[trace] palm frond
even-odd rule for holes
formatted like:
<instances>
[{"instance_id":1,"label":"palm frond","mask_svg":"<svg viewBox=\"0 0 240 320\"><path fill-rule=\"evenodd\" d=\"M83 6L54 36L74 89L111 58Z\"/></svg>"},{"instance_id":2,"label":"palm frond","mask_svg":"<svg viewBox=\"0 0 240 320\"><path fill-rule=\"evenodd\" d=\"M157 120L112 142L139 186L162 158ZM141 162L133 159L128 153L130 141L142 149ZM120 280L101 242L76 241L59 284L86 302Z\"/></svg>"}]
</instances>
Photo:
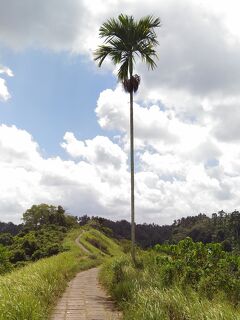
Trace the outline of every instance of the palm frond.
<instances>
[{"instance_id":1,"label":"palm frond","mask_svg":"<svg viewBox=\"0 0 240 320\"><path fill-rule=\"evenodd\" d=\"M154 50L152 45L150 44L145 44L141 43L137 48L138 51L142 59L147 65L149 68L153 69L156 67L156 63L154 60L154 59L158 59L158 57L155 50Z\"/></svg>"},{"instance_id":2,"label":"palm frond","mask_svg":"<svg viewBox=\"0 0 240 320\"><path fill-rule=\"evenodd\" d=\"M123 81L128 78L129 62L128 58L127 60L126 58L125 60L120 67L118 71L118 77L119 81Z\"/></svg>"},{"instance_id":3,"label":"palm frond","mask_svg":"<svg viewBox=\"0 0 240 320\"><path fill-rule=\"evenodd\" d=\"M102 64L106 57L112 52L112 48L109 46L105 45L101 45L94 53L94 60L97 61L98 61L98 65L100 68Z\"/></svg>"},{"instance_id":4,"label":"palm frond","mask_svg":"<svg viewBox=\"0 0 240 320\"><path fill-rule=\"evenodd\" d=\"M158 57L154 48L158 43L157 35L154 29L161 26L160 19L149 15L149 16L144 17L137 21L136 22L132 16L121 14L116 18L110 18L100 27L99 36L104 39L104 44L99 47L94 53L94 59L98 61L98 65L101 66L106 57L109 56L115 65L121 64L117 74L120 81L126 80L131 78L135 61L135 56L140 56L144 62L148 65L149 68L154 69L156 65L155 59Z\"/></svg>"}]
</instances>

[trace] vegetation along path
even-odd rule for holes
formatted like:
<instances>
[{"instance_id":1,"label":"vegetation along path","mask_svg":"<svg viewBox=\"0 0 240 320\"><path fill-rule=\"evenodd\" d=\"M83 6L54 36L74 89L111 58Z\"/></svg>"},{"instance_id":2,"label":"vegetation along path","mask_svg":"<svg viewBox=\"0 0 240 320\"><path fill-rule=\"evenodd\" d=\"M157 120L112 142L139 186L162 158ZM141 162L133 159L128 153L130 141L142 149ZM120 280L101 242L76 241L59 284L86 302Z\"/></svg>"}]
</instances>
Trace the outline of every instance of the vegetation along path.
<instances>
[{"instance_id":1,"label":"vegetation along path","mask_svg":"<svg viewBox=\"0 0 240 320\"><path fill-rule=\"evenodd\" d=\"M99 284L98 280L98 276L99 268L94 268L78 273L76 277L72 280L70 282L67 289L63 295L54 309L52 315L51 320L117 320L121 319L121 314L116 309L112 300L107 295L104 291ZM76 241L80 247L79 238Z\"/></svg>"}]
</instances>

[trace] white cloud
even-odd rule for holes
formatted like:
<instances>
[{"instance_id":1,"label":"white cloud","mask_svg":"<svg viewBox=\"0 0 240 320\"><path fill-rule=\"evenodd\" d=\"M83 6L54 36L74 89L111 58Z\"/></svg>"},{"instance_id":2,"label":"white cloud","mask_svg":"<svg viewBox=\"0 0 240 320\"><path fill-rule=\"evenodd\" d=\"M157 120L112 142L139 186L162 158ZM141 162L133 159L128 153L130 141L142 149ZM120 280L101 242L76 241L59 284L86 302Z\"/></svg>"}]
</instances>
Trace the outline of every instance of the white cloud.
<instances>
[{"instance_id":1,"label":"white cloud","mask_svg":"<svg viewBox=\"0 0 240 320\"><path fill-rule=\"evenodd\" d=\"M214 141L209 141L209 132L212 129L207 126L191 123L181 120L178 115L174 110L165 109L163 104L157 105L149 102L147 108L137 103L134 104L134 114L135 130L136 148L139 149L149 146L161 153L166 152L179 153L184 157L188 157L192 150L196 149L194 157L197 161L202 160L207 160L208 156L212 158L219 153ZM96 114L100 125L103 129L112 130L118 130L129 135L129 105L128 96L119 86L114 90L107 89L101 93L97 103ZM127 143L129 138L123 140Z\"/></svg>"},{"instance_id":2,"label":"white cloud","mask_svg":"<svg viewBox=\"0 0 240 320\"><path fill-rule=\"evenodd\" d=\"M7 101L10 97L10 95L8 89L6 85L6 83L4 79L0 78L0 100L5 101Z\"/></svg>"},{"instance_id":3,"label":"white cloud","mask_svg":"<svg viewBox=\"0 0 240 320\"><path fill-rule=\"evenodd\" d=\"M0 66L0 74L5 74L11 77L15 76L14 75L11 69L7 68L9 67Z\"/></svg>"},{"instance_id":4,"label":"white cloud","mask_svg":"<svg viewBox=\"0 0 240 320\"><path fill-rule=\"evenodd\" d=\"M204 117L204 110L202 103L206 97L211 100L220 97L238 95L238 91L240 75L240 31L237 13L240 5L234 0L228 2L212 0L208 2L197 0L188 0L180 1L174 0L164 1L152 0L146 5L144 1L130 0L119 1L113 0L94 1L94 5L88 1L73 0L69 2L61 0L44 0L34 4L29 0L25 1L20 5L14 0L0 2L1 6L0 19L0 42L14 49L23 49L31 47L85 54L92 59L92 52L101 41L98 37L98 31L100 26L105 20L122 12L133 15L137 18L143 16L147 12L159 15L162 21L162 27L157 31L160 45L157 49L159 55L158 68L153 72L148 72L141 62L137 66L137 71L141 74L142 82L139 92L139 98L144 99L154 98L162 101L167 108L172 108L178 112L181 117L193 119ZM106 64L106 68L110 68L111 64Z\"/></svg>"},{"instance_id":5,"label":"white cloud","mask_svg":"<svg viewBox=\"0 0 240 320\"><path fill-rule=\"evenodd\" d=\"M81 158L88 161L90 164L94 164L109 170L109 166L116 170L126 167L127 156L126 155L117 144L112 143L110 139L106 137L102 136L96 136L93 140L80 141L76 139L73 133L67 132L64 137L65 143L62 143L62 147L74 158Z\"/></svg>"},{"instance_id":6,"label":"white cloud","mask_svg":"<svg viewBox=\"0 0 240 320\"><path fill-rule=\"evenodd\" d=\"M174 123L169 120L172 116L171 112L164 112L157 105L153 105L148 108L142 108L139 104L135 103L134 106L135 128L136 145L142 146L145 141L151 141L155 145L164 141L170 145L178 143L178 134L174 128ZM96 113L100 126L104 129L111 130L113 129L129 133L129 97L122 89L120 85L114 90L107 89L101 93L97 103Z\"/></svg>"},{"instance_id":7,"label":"white cloud","mask_svg":"<svg viewBox=\"0 0 240 320\"><path fill-rule=\"evenodd\" d=\"M43 159L38 146L29 133L12 126L1 125L0 130L0 171L1 176L0 189L0 210L1 220L11 220L18 221L22 213L33 204L43 202L63 205L74 214L81 214L85 213L106 216L114 219L129 218L130 182L127 161L126 146L113 143L108 137L98 136L90 140L80 141L70 131L65 134L62 146L74 160L64 160L59 157ZM138 222L147 221L154 221L158 223L171 223L173 219L186 215L202 212L212 212L220 209L233 210L240 205L240 172L239 153L236 149L234 144L226 144L218 141L211 137L211 130L196 125L180 122L172 112L172 117L168 118L170 123L164 128L174 133L178 132L178 140L176 144L172 144L163 139L161 143L162 150L155 136L150 133L147 137L138 137L139 143L137 147L136 198L136 214ZM162 110L158 109L152 113L151 107L144 109L144 114L147 119L162 117ZM115 118L109 120L109 127L114 128ZM139 104L135 113L141 115L142 108ZM186 147L187 135L193 134ZM117 108L115 116L119 113L123 112L121 108ZM144 130L144 123L141 123L138 130ZM121 143L128 139L123 137ZM108 91L111 97L114 92ZM116 91L117 97L120 92ZM150 125L147 120L146 126Z\"/></svg>"},{"instance_id":8,"label":"white cloud","mask_svg":"<svg viewBox=\"0 0 240 320\"><path fill-rule=\"evenodd\" d=\"M139 17L144 15L151 7L151 12L161 17L163 25L158 31L160 45L157 49L159 54L158 68L153 72L148 72L140 62L135 69L141 76L142 81L134 105L135 116L136 174L136 196L137 220L165 223L183 215L215 211L220 209L233 210L240 206L240 167L238 145L240 135L239 126L238 93L240 74L240 34L237 2L232 1L226 2L213 0L209 2L194 0L177 1L149 0L146 6L145 1L126 1L108 0L91 2L74 0L70 2L55 0L34 2L27 0L20 4L16 0L0 1L0 43L17 50L31 47L91 55L99 42L98 29L103 21L122 12ZM88 213L120 218L129 216L129 173L127 160L129 133L129 98L119 86L114 90L108 89L101 93L97 103L96 113L100 126L106 130L118 130L120 136L117 143L102 135L81 142L71 132L67 132L63 138L62 147L72 159L67 161L60 158L43 158L36 143L28 132L14 127L0 126L0 172L1 176L0 189L0 212L2 220L18 219L21 213L34 203L47 202L64 205L75 214ZM0 99L7 100L10 96L4 79L0 77ZM12 76L11 70L1 67L0 75ZM114 70L112 64L106 64L106 68Z\"/></svg>"},{"instance_id":9,"label":"white cloud","mask_svg":"<svg viewBox=\"0 0 240 320\"><path fill-rule=\"evenodd\" d=\"M0 100L5 101L6 101L11 97L7 87L6 82L3 78L0 78ZM2 66L0 66L0 74L6 74L6 75L11 77L13 76L13 72L9 68Z\"/></svg>"},{"instance_id":10,"label":"white cloud","mask_svg":"<svg viewBox=\"0 0 240 320\"><path fill-rule=\"evenodd\" d=\"M125 153L118 146L114 144L106 137L97 137L92 140L87 140L83 156L86 160L74 161L65 161L58 157L44 159L41 154L38 146L29 133L14 126L10 127L1 124L0 129L0 173L1 177L0 186L0 216L2 221L18 221L25 210L33 204L43 202L63 205L71 212L79 215L84 213L93 214L108 215L114 218L114 215L120 212L120 208L124 209L121 215L125 217L128 201L129 188L128 185L128 177ZM72 141L65 142L64 149L71 145ZM71 136L69 132L64 138ZM106 159L105 151L108 154Z\"/></svg>"},{"instance_id":11,"label":"white cloud","mask_svg":"<svg viewBox=\"0 0 240 320\"><path fill-rule=\"evenodd\" d=\"M144 106L139 103L135 103L134 107L136 147L136 163L137 167L136 182L136 196L137 210L141 218L146 220L151 219L157 221L165 222L180 216L204 212L213 212L221 209L232 210L239 207L238 194L236 187L240 182L239 173L240 168L239 153L235 143L229 143L219 140L215 133L215 124L213 120L216 110L205 101L204 106L210 112L202 122L190 122L180 118L176 111L167 108L161 103L151 105L151 102L144 101ZM119 86L114 90L106 90L100 94L96 110L99 123L104 129L117 130L123 133L121 142L126 144L122 147L128 151L128 111L129 107L128 95L123 92Z\"/></svg>"}]
</instances>

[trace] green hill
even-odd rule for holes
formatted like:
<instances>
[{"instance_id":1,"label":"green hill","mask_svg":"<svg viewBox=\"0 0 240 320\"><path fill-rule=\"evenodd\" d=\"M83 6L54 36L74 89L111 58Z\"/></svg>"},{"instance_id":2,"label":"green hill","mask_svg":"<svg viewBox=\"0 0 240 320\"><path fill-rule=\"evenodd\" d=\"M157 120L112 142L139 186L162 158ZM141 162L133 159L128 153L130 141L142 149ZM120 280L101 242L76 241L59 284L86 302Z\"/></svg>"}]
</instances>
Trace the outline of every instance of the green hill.
<instances>
[{"instance_id":1,"label":"green hill","mask_svg":"<svg viewBox=\"0 0 240 320\"><path fill-rule=\"evenodd\" d=\"M69 232L63 241L62 246L65 251L51 257L41 259L36 262L32 262L25 266L12 271L4 275L0 276L0 320L11 320L15 319L20 320L46 320L51 309L56 300L65 289L69 280L78 272L98 265L116 254L119 255L121 251L120 247L114 240L109 238L100 232L89 227L82 228L78 227ZM84 238L79 240L87 247L90 253L86 254L77 244L75 241L81 233Z\"/></svg>"},{"instance_id":2,"label":"green hill","mask_svg":"<svg viewBox=\"0 0 240 320\"><path fill-rule=\"evenodd\" d=\"M56 207L42 204L31 208L24 213L23 224L17 228L11 224L2 224L3 231L0 236L0 320L46 320L54 304L69 282L79 271L101 265L100 280L122 309L125 320L240 320L240 295L239 212L214 214L211 219L203 215L179 219L171 226L137 225L138 244L144 249L137 248L137 265L133 265L129 252L129 223L125 221L114 222L103 218L85 216L79 219L68 214L61 206Z\"/></svg>"}]
</instances>

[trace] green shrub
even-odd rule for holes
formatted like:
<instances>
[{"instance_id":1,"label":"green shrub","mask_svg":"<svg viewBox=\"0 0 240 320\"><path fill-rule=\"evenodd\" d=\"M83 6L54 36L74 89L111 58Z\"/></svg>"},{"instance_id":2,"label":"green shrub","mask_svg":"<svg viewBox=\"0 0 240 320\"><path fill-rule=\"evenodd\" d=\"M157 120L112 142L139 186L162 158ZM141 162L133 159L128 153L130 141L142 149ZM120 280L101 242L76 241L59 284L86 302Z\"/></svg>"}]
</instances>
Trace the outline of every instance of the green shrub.
<instances>
[{"instance_id":1,"label":"green shrub","mask_svg":"<svg viewBox=\"0 0 240 320\"><path fill-rule=\"evenodd\" d=\"M50 256L58 254L60 251L61 253L61 246L59 244L55 243L54 243L50 245L46 248L47 256Z\"/></svg>"},{"instance_id":2,"label":"green shrub","mask_svg":"<svg viewBox=\"0 0 240 320\"><path fill-rule=\"evenodd\" d=\"M9 252L5 247L0 244L0 274L3 274L10 271L12 268L12 266L9 260L9 256L10 256Z\"/></svg>"},{"instance_id":3,"label":"green shrub","mask_svg":"<svg viewBox=\"0 0 240 320\"><path fill-rule=\"evenodd\" d=\"M216 293L224 294L231 303L236 304L240 299L240 257L229 253L222 250L221 244L210 244L204 245L201 243L194 243L189 237L187 239L180 241L178 245L163 246L157 245L155 248L156 255L152 259L159 267L159 271L161 275L163 285L167 286L172 285L190 286L194 289L199 291L202 295L206 295L210 299L212 299ZM165 256L161 255L164 251Z\"/></svg>"},{"instance_id":4,"label":"green shrub","mask_svg":"<svg viewBox=\"0 0 240 320\"><path fill-rule=\"evenodd\" d=\"M132 263L130 257L126 256L119 258L115 258L105 263L101 271L100 278L102 282L106 287L111 295L117 300L124 313L124 319L131 320L139 319L150 320L233 320L240 319L240 263L239 257L223 251L220 244L215 244L205 245L201 243L193 243L191 239L187 239L176 245L157 245L155 249L147 252L139 252L139 258L142 262L143 268L135 268Z\"/></svg>"},{"instance_id":5,"label":"green shrub","mask_svg":"<svg viewBox=\"0 0 240 320\"><path fill-rule=\"evenodd\" d=\"M4 246L8 246L12 244L13 242L13 236L9 233L1 233L0 236L0 244L2 244Z\"/></svg>"},{"instance_id":6,"label":"green shrub","mask_svg":"<svg viewBox=\"0 0 240 320\"><path fill-rule=\"evenodd\" d=\"M25 252L23 249L13 249L10 254L10 261L13 263L21 262L22 261L26 261L27 259Z\"/></svg>"}]
</instances>

